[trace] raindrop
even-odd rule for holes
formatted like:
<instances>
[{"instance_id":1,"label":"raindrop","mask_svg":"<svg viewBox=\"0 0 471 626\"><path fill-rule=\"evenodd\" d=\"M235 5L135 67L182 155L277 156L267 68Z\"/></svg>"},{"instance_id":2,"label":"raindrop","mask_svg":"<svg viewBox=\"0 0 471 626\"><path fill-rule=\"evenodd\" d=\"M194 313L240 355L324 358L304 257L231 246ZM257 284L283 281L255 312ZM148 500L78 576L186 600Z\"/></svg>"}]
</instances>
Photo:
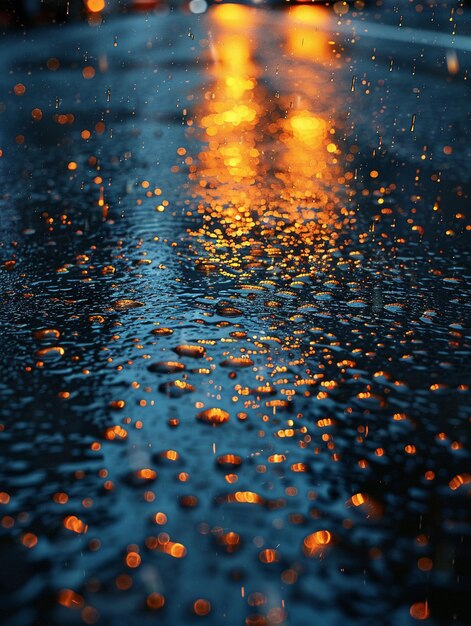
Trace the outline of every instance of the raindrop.
<instances>
[{"instance_id":1,"label":"raindrop","mask_svg":"<svg viewBox=\"0 0 471 626\"><path fill-rule=\"evenodd\" d=\"M211 425L215 426L220 425L228 421L230 417L228 412L222 409L218 408L209 408L197 414L197 419Z\"/></svg>"}]
</instances>

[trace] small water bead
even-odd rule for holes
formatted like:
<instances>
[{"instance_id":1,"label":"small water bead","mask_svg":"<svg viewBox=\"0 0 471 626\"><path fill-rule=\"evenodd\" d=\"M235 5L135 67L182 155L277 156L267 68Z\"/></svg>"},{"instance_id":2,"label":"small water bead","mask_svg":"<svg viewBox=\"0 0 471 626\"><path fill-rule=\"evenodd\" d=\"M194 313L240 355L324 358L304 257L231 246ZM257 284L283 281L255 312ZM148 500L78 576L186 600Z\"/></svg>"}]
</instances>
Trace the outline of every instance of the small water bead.
<instances>
[{"instance_id":1,"label":"small water bead","mask_svg":"<svg viewBox=\"0 0 471 626\"><path fill-rule=\"evenodd\" d=\"M279 561L279 555L277 551L272 549L264 549L266 550L262 550L259 554L259 560L263 563L267 564L274 563Z\"/></svg>"},{"instance_id":2,"label":"small water bead","mask_svg":"<svg viewBox=\"0 0 471 626\"><path fill-rule=\"evenodd\" d=\"M250 390L251 395L260 396L275 395L276 393L276 389L267 383L266 385L259 386L255 388Z\"/></svg>"},{"instance_id":3,"label":"small water bead","mask_svg":"<svg viewBox=\"0 0 471 626\"><path fill-rule=\"evenodd\" d=\"M185 365L177 361L163 361L161 362L157 362L152 364L148 366L148 370L153 373L175 373L183 371L185 369Z\"/></svg>"},{"instance_id":4,"label":"small water bead","mask_svg":"<svg viewBox=\"0 0 471 626\"><path fill-rule=\"evenodd\" d=\"M154 610L158 610L164 607L165 603L165 597L161 594L156 592L152 592L147 598L146 604L149 609Z\"/></svg>"},{"instance_id":5,"label":"small water bead","mask_svg":"<svg viewBox=\"0 0 471 626\"><path fill-rule=\"evenodd\" d=\"M323 301L327 301L332 300L332 294L328 292L319 292L313 296L316 300Z\"/></svg>"},{"instance_id":6,"label":"small water bead","mask_svg":"<svg viewBox=\"0 0 471 626\"><path fill-rule=\"evenodd\" d=\"M136 300L128 299L119 299L115 301L111 305L114 309L121 310L126 310L140 307L145 305L144 303Z\"/></svg>"},{"instance_id":7,"label":"small water bead","mask_svg":"<svg viewBox=\"0 0 471 626\"><path fill-rule=\"evenodd\" d=\"M60 337L60 331L56 329L40 329L42 330L37 330L33 332L33 337L38 340L42 340L57 339Z\"/></svg>"},{"instance_id":8,"label":"small water bead","mask_svg":"<svg viewBox=\"0 0 471 626\"><path fill-rule=\"evenodd\" d=\"M119 441L123 441L127 438L128 434L126 430L120 425L116 425L106 429L104 435L107 440L112 441L116 440Z\"/></svg>"},{"instance_id":9,"label":"small water bead","mask_svg":"<svg viewBox=\"0 0 471 626\"><path fill-rule=\"evenodd\" d=\"M286 462L286 456L283 454L275 454L268 457L268 462L276 464L283 463L285 460Z\"/></svg>"},{"instance_id":10,"label":"small water bead","mask_svg":"<svg viewBox=\"0 0 471 626\"><path fill-rule=\"evenodd\" d=\"M70 515L65 518L63 524L65 528L78 534L82 534L88 532L88 525L84 523L81 519L74 515Z\"/></svg>"},{"instance_id":11,"label":"small water bead","mask_svg":"<svg viewBox=\"0 0 471 626\"><path fill-rule=\"evenodd\" d=\"M385 304L383 308L388 311L391 312L396 313L400 312L404 309L404 305L400 303L392 303L388 304Z\"/></svg>"},{"instance_id":12,"label":"small water bead","mask_svg":"<svg viewBox=\"0 0 471 626\"><path fill-rule=\"evenodd\" d=\"M124 409L126 403L122 400L113 400L115 401L111 401L108 406L112 409L115 410L120 410Z\"/></svg>"},{"instance_id":13,"label":"small water bead","mask_svg":"<svg viewBox=\"0 0 471 626\"><path fill-rule=\"evenodd\" d=\"M129 568L133 569L138 568L141 564L141 556L137 553L139 552L131 551L126 555L125 559L125 563Z\"/></svg>"},{"instance_id":14,"label":"small water bead","mask_svg":"<svg viewBox=\"0 0 471 626\"><path fill-rule=\"evenodd\" d=\"M193 606L193 610L195 614L202 617L208 615L211 611L211 604L208 600L204 599L199 599L194 602Z\"/></svg>"},{"instance_id":15,"label":"small water bead","mask_svg":"<svg viewBox=\"0 0 471 626\"><path fill-rule=\"evenodd\" d=\"M105 318L103 316L99 315L90 315L88 319L90 323L95 324L101 324L105 322Z\"/></svg>"},{"instance_id":16,"label":"small water bead","mask_svg":"<svg viewBox=\"0 0 471 626\"><path fill-rule=\"evenodd\" d=\"M195 269L200 272L206 274L210 274L215 272L219 270L218 269L217 265L208 262L204 262L200 261L195 263Z\"/></svg>"},{"instance_id":17,"label":"small water bead","mask_svg":"<svg viewBox=\"0 0 471 626\"><path fill-rule=\"evenodd\" d=\"M179 380L175 380L177 381L168 382L160 384L158 388L160 392L165 394L169 397L174 398L178 398L195 391L195 387L189 383L185 381Z\"/></svg>"},{"instance_id":18,"label":"small water bead","mask_svg":"<svg viewBox=\"0 0 471 626\"><path fill-rule=\"evenodd\" d=\"M241 503L261 505L265 505L265 499L256 492L248 491L236 491L238 492L228 494L219 498L219 501L230 503Z\"/></svg>"},{"instance_id":19,"label":"small water bead","mask_svg":"<svg viewBox=\"0 0 471 626\"><path fill-rule=\"evenodd\" d=\"M156 336L167 336L172 335L174 331L172 329L164 327L157 327L152 330L151 333L152 334Z\"/></svg>"},{"instance_id":20,"label":"small water bead","mask_svg":"<svg viewBox=\"0 0 471 626\"><path fill-rule=\"evenodd\" d=\"M83 597L71 589L63 589L59 591L57 601L59 604L68 608L81 608L84 606L85 602Z\"/></svg>"},{"instance_id":21,"label":"small water bead","mask_svg":"<svg viewBox=\"0 0 471 626\"><path fill-rule=\"evenodd\" d=\"M410 608L410 614L414 619L419 620L427 620L430 615L430 611L427 602L418 602L413 604Z\"/></svg>"},{"instance_id":22,"label":"small water bead","mask_svg":"<svg viewBox=\"0 0 471 626\"><path fill-rule=\"evenodd\" d=\"M229 318L238 317L244 314L243 313L240 309L233 307L227 306L223 306L221 307L217 307L216 311L219 316L223 317L227 317Z\"/></svg>"},{"instance_id":23,"label":"small water bead","mask_svg":"<svg viewBox=\"0 0 471 626\"><path fill-rule=\"evenodd\" d=\"M351 307L352 308L364 308L368 306L367 302L363 301L365 300L356 299L355 300L351 300L347 302L347 306Z\"/></svg>"},{"instance_id":24,"label":"small water bead","mask_svg":"<svg viewBox=\"0 0 471 626\"><path fill-rule=\"evenodd\" d=\"M161 452L159 456L163 459L165 459L169 461L174 462L178 461L180 457L179 453L175 450L166 450L162 452Z\"/></svg>"},{"instance_id":25,"label":"small water bead","mask_svg":"<svg viewBox=\"0 0 471 626\"><path fill-rule=\"evenodd\" d=\"M222 409L218 408L209 408L197 414L196 418L201 421L214 426L220 425L228 421L229 421L230 417L229 413Z\"/></svg>"},{"instance_id":26,"label":"small water bead","mask_svg":"<svg viewBox=\"0 0 471 626\"><path fill-rule=\"evenodd\" d=\"M156 471L150 468L143 468L138 470L134 473L135 480L136 479L139 481L151 482L155 480L157 478L157 474Z\"/></svg>"},{"instance_id":27,"label":"small water bead","mask_svg":"<svg viewBox=\"0 0 471 626\"><path fill-rule=\"evenodd\" d=\"M306 557L321 557L323 554L326 547L331 544L333 539L332 535L329 531L325 530L320 530L309 535L304 539L303 546L303 551Z\"/></svg>"},{"instance_id":28,"label":"small water bead","mask_svg":"<svg viewBox=\"0 0 471 626\"><path fill-rule=\"evenodd\" d=\"M241 538L239 534L230 530L229 532L220 534L216 536L216 540L219 545L224 547L227 553L231 554L241 548Z\"/></svg>"},{"instance_id":29,"label":"small water bead","mask_svg":"<svg viewBox=\"0 0 471 626\"><path fill-rule=\"evenodd\" d=\"M225 367L240 368L244 368L253 366L254 362L251 358L247 357L229 357L220 363L221 366Z\"/></svg>"},{"instance_id":30,"label":"small water bead","mask_svg":"<svg viewBox=\"0 0 471 626\"><path fill-rule=\"evenodd\" d=\"M43 360L49 361L53 361L57 360L62 357L66 353L63 347L58 346L49 347L40 349L35 352L35 355L39 358Z\"/></svg>"},{"instance_id":31,"label":"small water bead","mask_svg":"<svg viewBox=\"0 0 471 626\"><path fill-rule=\"evenodd\" d=\"M217 457L217 463L220 468L224 470L230 469L238 467L242 464L242 457L234 454L225 454Z\"/></svg>"},{"instance_id":32,"label":"small water bead","mask_svg":"<svg viewBox=\"0 0 471 626\"><path fill-rule=\"evenodd\" d=\"M206 350L203 346L197 345L183 344L174 348L174 351L180 356L184 356L192 358L203 358L206 354Z\"/></svg>"}]
</instances>

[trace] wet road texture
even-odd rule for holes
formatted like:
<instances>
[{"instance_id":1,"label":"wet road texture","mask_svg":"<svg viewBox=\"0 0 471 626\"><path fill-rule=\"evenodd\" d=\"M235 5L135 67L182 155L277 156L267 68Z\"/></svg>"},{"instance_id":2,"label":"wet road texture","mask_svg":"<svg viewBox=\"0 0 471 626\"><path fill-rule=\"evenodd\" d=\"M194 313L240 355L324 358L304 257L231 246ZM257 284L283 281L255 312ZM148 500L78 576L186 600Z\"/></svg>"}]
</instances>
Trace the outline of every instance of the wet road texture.
<instances>
[{"instance_id":1,"label":"wet road texture","mask_svg":"<svg viewBox=\"0 0 471 626\"><path fill-rule=\"evenodd\" d=\"M470 338L466 326L470 311L470 130L466 38L457 49L356 34L356 17L309 6L276 12L221 5L200 16L171 12L112 19L95 28L87 25L30 30L26 35L7 33L0 39L1 321L0 519L2 624L8 626L197 624L264 626L353 625L465 625L470 588L469 499Z\"/></svg>"}]
</instances>

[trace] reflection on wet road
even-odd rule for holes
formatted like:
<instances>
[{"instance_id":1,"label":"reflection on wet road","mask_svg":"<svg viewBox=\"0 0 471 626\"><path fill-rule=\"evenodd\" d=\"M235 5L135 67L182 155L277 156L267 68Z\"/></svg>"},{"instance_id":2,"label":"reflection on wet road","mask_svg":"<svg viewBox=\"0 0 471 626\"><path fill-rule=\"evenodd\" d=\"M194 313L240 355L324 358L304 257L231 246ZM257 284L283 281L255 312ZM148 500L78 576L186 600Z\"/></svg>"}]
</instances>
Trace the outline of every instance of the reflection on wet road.
<instances>
[{"instance_id":1,"label":"reflection on wet road","mask_svg":"<svg viewBox=\"0 0 471 626\"><path fill-rule=\"evenodd\" d=\"M469 333L469 182L447 157L466 149L465 137L455 137L466 82L405 73L409 61L396 58L397 74L386 64L359 56L328 28L330 12L303 6L282 15L220 5L199 20L179 15L129 19L118 35L114 25L103 26L100 42L73 28L67 36L88 49L30 59L16 51L6 62L12 74L2 112L5 131L0 170L6 189L2 199L2 296L3 353L0 492L1 583L6 624L216 624L255 626L325 624L464 624L470 560L468 511ZM446 88L451 96L449 106L437 112L432 105Z\"/></svg>"}]
</instances>

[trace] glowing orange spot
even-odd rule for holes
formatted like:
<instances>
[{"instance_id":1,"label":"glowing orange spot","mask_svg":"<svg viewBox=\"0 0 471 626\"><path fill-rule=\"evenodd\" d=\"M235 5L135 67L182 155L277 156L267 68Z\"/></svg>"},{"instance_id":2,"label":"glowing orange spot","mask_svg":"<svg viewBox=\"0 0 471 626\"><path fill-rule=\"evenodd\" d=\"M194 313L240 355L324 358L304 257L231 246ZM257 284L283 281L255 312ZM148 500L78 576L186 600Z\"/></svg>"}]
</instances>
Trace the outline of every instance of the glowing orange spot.
<instances>
[{"instance_id":1,"label":"glowing orange spot","mask_svg":"<svg viewBox=\"0 0 471 626\"><path fill-rule=\"evenodd\" d=\"M155 514L154 519L155 522L160 525L163 525L167 523L167 515L161 512L159 512Z\"/></svg>"},{"instance_id":2,"label":"glowing orange spot","mask_svg":"<svg viewBox=\"0 0 471 626\"><path fill-rule=\"evenodd\" d=\"M84 607L84 600L82 596L70 589L62 589L58 595L58 603L68 608L73 608L78 609Z\"/></svg>"},{"instance_id":3,"label":"glowing orange spot","mask_svg":"<svg viewBox=\"0 0 471 626\"><path fill-rule=\"evenodd\" d=\"M419 620L423 620L427 619L430 615L430 613L427 602L418 602L413 604L410 608L410 615L415 619Z\"/></svg>"},{"instance_id":4,"label":"glowing orange spot","mask_svg":"<svg viewBox=\"0 0 471 626\"><path fill-rule=\"evenodd\" d=\"M396 421L400 421L408 419L407 418L407 416L405 414L401 413L397 413L393 415L393 419Z\"/></svg>"},{"instance_id":5,"label":"glowing orange spot","mask_svg":"<svg viewBox=\"0 0 471 626\"><path fill-rule=\"evenodd\" d=\"M291 471L296 472L306 472L308 471L308 467L306 464L302 463L296 463L291 465Z\"/></svg>"},{"instance_id":6,"label":"glowing orange spot","mask_svg":"<svg viewBox=\"0 0 471 626\"><path fill-rule=\"evenodd\" d=\"M161 609L164 605L165 604L165 600L164 596L156 592L155 592L148 595L146 603L149 609L156 610Z\"/></svg>"},{"instance_id":7,"label":"glowing orange spot","mask_svg":"<svg viewBox=\"0 0 471 626\"><path fill-rule=\"evenodd\" d=\"M236 533L231 531L221 535L217 537L217 542L225 547L227 552L232 553L240 547L240 536Z\"/></svg>"},{"instance_id":8,"label":"glowing orange spot","mask_svg":"<svg viewBox=\"0 0 471 626\"><path fill-rule=\"evenodd\" d=\"M185 356L195 358L200 358L206 355L206 351L203 346L195 345L179 345L174 349L176 353L181 356Z\"/></svg>"},{"instance_id":9,"label":"glowing orange spot","mask_svg":"<svg viewBox=\"0 0 471 626\"><path fill-rule=\"evenodd\" d=\"M4 492L0 492L0 504L6 505L7 504L10 502L10 496L8 493Z\"/></svg>"},{"instance_id":10,"label":"glowing orange spot","mask_svg":"<svg viewBox=\"0 0 471 626\"><path fill-rule=\"evenodd\" d=\"M53 495L53 501L58 504L65 504L68 502L69 498L67 494L63 492L58 492Z\"/></svg>"},{"instance_id":11,"label":"glowing orange spot","mask_svg":"<svg viewBox=\"0 0 471 626\"><path fill-rule=\"evenodd\" d=\"M433 560L427 557L420 557L418 561L418 568L422 571L430 571L433 567Z\"/></svg>"},{"instance_id":12,"label":"glowing orange spot","mask_svg":"<svg viewBox=\"0 0 471 626\"><path fill-rule=\"evenodd\" d=\"M21 540L24 546L30 549L35 547L38 543L38 539L36 535L32 533L28 532L29 533L25 533L22 537Z\"/></svg>"},{"instance_id":13,"label":"glowing orange spot","mask_svg":"<svg viewBox=\"0 0 471 626\"><path fill-rule=\"evenodd\" d=\"M209 601L204 599L199 599L194 602L193 609L196 615L201 616L205 616L209 614L211 610L211 605Z\"/></svg>"},{"instance_id":14,"label":"glowing orange spot","mask_svg":"<svg viewBox=\"0 0 471 626\"><path fill-rule=\"evenodd\" d=\"M15 85L13 89L15 95L19 96L20 95L24 95L25 91L26 93L26 88L24 84L20 83L19 83Z\"/></svg>"},{"instance_id":15,"label":"glowing orange spot","mask_svg":"<svg viewBox=\"0 0 471 626\"><path fill-rule=\"evenodd\" d=\"M125 406L125 401L121 400L117 400L109 403L109 407L116 410L120 410L124 408Z\"/></svg>"},{"instance_id":16,"label":"glowing orange spot","mask_svg":"<svg viewBox=\"0 0 471 626\"><path fill-rule=\"evenodd\" d=\"M165 336L173 334L174 331L172 329L161 327L159 327L154 329L150 332L154 335L161 336Z\"/></svg>"},{"instance_id":17,"label":"glowing orange spot","mask_svg":"<svg viewBox=\"0 0 471 626\"><path fill-rule=\"evenodd\" d=\"M172 461L176 461L179 459L179 455L177 451L173 450L168 450L162 453L161 452L161 457L165 458Z\"/></svg>"},{"instance_id":18,"label":"glowing orange spot","mask_svg":"<svg viewBox=\"0 0 471 626\"><path fill-rule=\"evenodd\" d=\"M116 579L115 583L117 588L124 591L130 589L132 586L133 582L131 576L130 576L126 574L119 575Z\"/></svg>"},{"instance_id":19,"label":"glowing orange spot","mask_svg":"<svg viewBox=\"0 0 471 626\"><path fill-rule=\"evenodd\" d=\"M88 11L92 12L93 13L97 13L103 11L105 7L105 0L86 0L86 4Z\"/></svg>"},{"instance_id":20,"label":"glowing orange spot","mask_svg":"<svg viewBox=\"0 0 471 626\"><path fill-rule=\"evenodd\" d=\"M252 504L264 504L264 500L261 496L254 492L246 491L239 491L232 494L230 494L225 498L227 502L247 503Z\"/></svg>"},{"instance_id":21,"label":"glowing orange spot","mask_svg":"<svg viewBox=\"0 0 471 626\"><path fill-rule=\"evenodd\" d=\"M140 566L141 562L141 558L139 554L137 552L131 551L126 556L125 562L128 567L132 568L136 568Z\"/></svg>"},{"instance_id":22,"label":"glowing orange spot","mask_svg":"<svg viewBox=\"0 0 471 626\"><path fill-rule=\"evenodd\" d=\"M262 551L261 551L259 555L259 560L263 563L270 563L277 562L279 559L278 554L276 550L270 549L266 549Z\"/></svg>"},{"instance_id":23,"label":"glowing orange spot","mask_svg":"<svg viewBox=\"0 0 471 626\"><path fill-rule=\"evenodd\" d=\"M65 352L63 348L59 346L51 346L53 347L45 348L36 351L36 355L40 358L42 358L55 355L62 356L66 353Z\"/></svg>"},{"instance_id":24,"label":"glowing orange spot","mask_svg":"<svg viewBox=\"0 0 471 626\"><path fill-rule=\"evenodd\" d=\"M246 24L251 21L251 19L254 15L250 8L242 5L234 4L222 4L213 6L214 11L213 15L215 20L221 24L228 24L232 23L239 24Z\"/></svg>"},{"instance_id":25,"label":"glowing orange spot","mask_svg":"<svg viewBox=\"0 0 471 626\"><path fill-rule=\"evenodd\" d=\"M136 472L136 476L138 479L147 480L153 480L155 479L157 475L155 471L149 468L144 468Z\"/></svg>"},{"instance_id":26,"label":"glowing orange spot","mask_svg":"<svg viewBox=\"0 0 471 626\"><path fill-rule=\"evenodd\" d=\"M46 64L48 69L52 71L57 71L58 68L59 70L60 65L60 61L56 58L49 58Z\"/></svg>"},{"instance_id":27,"label":"glowing orange spot","mask_svg":"<svg viewBox=\"0 0 471 626\"><path fill-rule=\"evenodd\" d=\"M127 432L124 428L118 425L115 426L111 427L109 427L105 432L105 438L109 440L113 440L115 439L122 440L126 439L128 433Z\"/></svg>"},{"instance_id":28,"label":"glowing orange spot","mask_svg":"<svg viewBox=\"0 0 471 626\"><path fill-rule=\"evenodd\" d=\"M329 418L324 418L317 421L317 426L321 428L325 427L329 427L335 425L335 421L333 419Z\"/></svg>"},{"instance_id":29,"label":"glowing orange spot","mask_svg":"<svg viewBox=\"0 0 471 626\"><path fill-rule=\"evenodd\" d=\"M187 553L186 549L184 545L179 543L168 542L165 546L165 552L171 556L175 558L183 558Z\"/></svg>"},{"instance_id":30,"label":"glowing orange spot","mask_svg":"<svg viewBox=\"0 0 471 626\"><path fill-rule=\"evenodd\" d=\"M218 408L209 408L197 414L196 418L207 423L214 426L216 425L220 425L228 421L230 416L227 412L222 409Z\"/></svg>"},{"instance_id":31,"label":"glowing orange spot","mask_svg":"<svg viewBox=\"0 0 471 626\"><path fill-rule=\"evenodd\" d=\"M83 68L82 73L83 77L88 80L93 78L95 75L95 69L91 66L87 66Z\"/></svg>"},{"instance_id":32,"label":"glowing orange spot","mask_svg":"<svg viewBox=\"0 0 471 626\"><path fill-rule=\"evenodd\" d=\"M40 108L34 108L32 111L32 116L33 120L38 121L42 120L43 114Z\"/></svg>"},{"instance_id":33,"label":"glowing orange spot","mask_svg":"<svg viewBox=\"0 0 471 626\"><path fill-rule=\"evenodd\" d=\"M304 5L300 5L291 7L290 16L297 21L317 26L322 23L327 24L330 18L328 12L323 7Z\"/></svg>"},{"instance_id":34,"label":"glowing orange spot","mask_svg":"<svg viewBox=\"0 0 471 626\"><path fill-rule=\"evenodd\" d=\"M242 458L239 456L232 454L224 454L226 455L222 455L217 458L217 462L219 465L231 467L235 467L240 466L242 462Z\"/></svg>"},{"instance_id":35,"label":"glowing orange spot","mask_svg":"<svg viewBox=\"0 0 471 626\"><path fill-rule=\"evenodd\" d=\"M456 475L449 483L449 485L450 489L455 490L462 486L463 485L469 484L471 481L471 474L462 474L460 475Z\"/></svg>"},{"instance_id":36,"label":"glowing orange spot","mask_svg":"<svg viewBox=\"0 0 471 626\"><path fill-rule=\"evenodd\" d=\"M76 516L72 515L66 517L63 523L65 528L74 532L80 534L86 533L88 530L88 526L81 520Z\"/></svg>"},{"instance_id":37,"label":"glowing orange spot","mask_svg":"<svg viewBox=\"0 0 471 626\"><path fill-rule=\"evenodd\" d=\"M329 545L332 541L332 536L330 532L326 530L321 530L307 536L304 540L303 545L303 551L306 556L311 557L319 556L320 558L323 554L324 548Z\"/></svg>"},{"instance_id":38,"label":"glowing orange spot","mask_svg":"<svg viewBox=\"0 0 471 626\"><path fill-rule=\"evenodd\" d=\"M364 494L360 493L356 493L358 494L353 495L351 499L352 504L357 507L367 502L368 498L368 496Z\"/></svg>"},{"instance_id":39,"label":"glowing orange spot","mask_svg":"<svg viewBox=\"0 0 471 626\"><path fill-rule=\"evenodd\" d=\"M281 463L285 461L286 460L286 456L282 454L275 454L268 457L268 462L273 463Z\"/></svg>"}]
</instances>

